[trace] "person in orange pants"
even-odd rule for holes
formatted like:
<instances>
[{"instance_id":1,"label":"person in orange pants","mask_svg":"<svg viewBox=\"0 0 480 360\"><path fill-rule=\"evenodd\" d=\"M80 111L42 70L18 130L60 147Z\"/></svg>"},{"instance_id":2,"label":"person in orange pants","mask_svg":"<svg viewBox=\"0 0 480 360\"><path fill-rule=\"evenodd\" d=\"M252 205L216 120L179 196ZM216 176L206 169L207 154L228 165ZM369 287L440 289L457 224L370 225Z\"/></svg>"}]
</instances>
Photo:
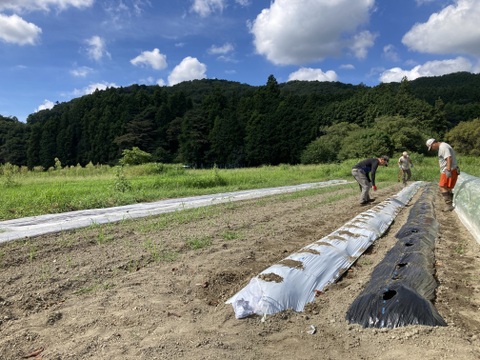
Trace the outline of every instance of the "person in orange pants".
<instances>
[{"instance_id":1,"label":"person in orange pants","mask_svg":"<svg viewBox=\"0 0 480 360\"><path fill-rule=\"evenodd\" d=\"M440 170L440 175L439 186L440 192L443 197L446 204L444 211L450 211L454 210L453 201L453 190L457 181L460 171L458 167L455 151L453 149L447 142L440 142L433 138L427 139L426 145L429 151L434 150L438 150L438 158Z\"/></svg>"}]
</instances>

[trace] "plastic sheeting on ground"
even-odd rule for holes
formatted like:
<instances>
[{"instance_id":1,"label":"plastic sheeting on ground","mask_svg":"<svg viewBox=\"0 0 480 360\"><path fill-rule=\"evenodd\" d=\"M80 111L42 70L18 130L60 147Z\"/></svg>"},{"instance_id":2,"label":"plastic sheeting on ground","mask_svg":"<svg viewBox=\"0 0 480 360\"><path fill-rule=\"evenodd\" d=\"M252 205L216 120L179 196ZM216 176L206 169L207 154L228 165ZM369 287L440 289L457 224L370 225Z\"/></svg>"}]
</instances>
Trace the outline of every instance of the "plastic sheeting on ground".
<instances>
[{"instance_id":1,"label":"plastic sheeting on ground","mask_svg":"<svg viewBox=\"0 0 480 360\"><path fill-rule=\"evenodd\" d=\"M244 200L315 188L346 184L347 180L330 180L330 181L311 183L280 187L257 189L181 198L164 200L156 202L144 203L100 209L92 209L45 215L2 221L0 223L0 243L26 237L31 237L49 233L59 232L72 229L91 226L93 224L101 224L126 220L194 208L218 204L227 202Z\"/></svg>"},{"instance_id":2,"label":"plastic sheeting on ground","mask_svg":"<svg viewBox=\"0 0 480 360\"><path fill-rule=\"evenodd\" d=\"M314 299L316 291L321 291L328 285L336 281L356 260L368 247L386 231L400 210L413 196L424 183L420 182L415 182L395 195L376 206L360 214L340 228L334 232L284 259L279 263L268 268L252 279L248 285L228 300L226 304L232 304L237 319L246 317L253 314L262 315L273 314L288 309L303 311L305 305Z\"/></svg>"},{"instance_id":3,"label":"plastic sheeting on ground","mask_svg":"<svg viewBox=\"0 0 480 360\"><path fill-rule=\"evenodd\" d=\"M455 210L464 225L475 238L478 243L480 243L480 178L461 172L454 190L454 200Z\"/></svg>"},{"instance_id":4,"label":"plastic sheeting on ground","mask_svg":"<svg viewBox=\"0 0 480 360\"><path fill-rule=\"evenodd\" d=\"M394 328L409 325L446 326L446 322L439 314L432 303L435 297L435 292L438 284L434 276L435 272L434 266L435 262L434 256L435 240L437 236L438 226L434 212L434 193L430 184L411 210L407 222L396 235L398 241L381 262L377 265L372 273L370 282L363 291L354 301L347 312L346 319L351 323L358 323L364 327L379 328Z\"/></svg>"}]
</instances>

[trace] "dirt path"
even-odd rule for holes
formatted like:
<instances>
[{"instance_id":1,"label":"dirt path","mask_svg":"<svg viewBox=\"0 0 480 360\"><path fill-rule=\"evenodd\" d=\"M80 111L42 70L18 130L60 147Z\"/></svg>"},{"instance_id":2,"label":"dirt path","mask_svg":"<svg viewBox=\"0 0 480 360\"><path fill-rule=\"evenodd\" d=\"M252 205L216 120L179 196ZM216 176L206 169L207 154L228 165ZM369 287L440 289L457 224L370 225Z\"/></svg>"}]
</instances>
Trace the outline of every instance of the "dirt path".
<instances>
[{"instance_id":1,"label":"dirt path","mask_svg":"<svg viewBox=\"0 0 480 360\"><path fill-rule=\"evenodd\" d=\"M98 225L83 229L0 244L0 360L20 359L39 349L36 359L220 359L224 360L269 359L478 359L480 355L480 247L454 213L435 212L440 226L436 249L437 273L439 284L435 305L449 326L443 327L410 326L394 329L365 329L346 323L345 316L347 309L369 280L371 272L395 242L395 235L408 218L409 206L402 210L386 235L380 239L365 253L342 279L300 313L288 311L267 317L263 323L259 317L236 320L232 306L223 303L244 286L256 274L306 245L321 239L366 209L356 205L357 188L345 186L309 192L309 197L290 194L219 205L113 224ZM377 200L382 201L400 190L400 185L377 191ZM307 332L312 324L318 330L312 335ZM441 210L441 198L436 196L436 208Z\"/></svg>"}]
</instances>

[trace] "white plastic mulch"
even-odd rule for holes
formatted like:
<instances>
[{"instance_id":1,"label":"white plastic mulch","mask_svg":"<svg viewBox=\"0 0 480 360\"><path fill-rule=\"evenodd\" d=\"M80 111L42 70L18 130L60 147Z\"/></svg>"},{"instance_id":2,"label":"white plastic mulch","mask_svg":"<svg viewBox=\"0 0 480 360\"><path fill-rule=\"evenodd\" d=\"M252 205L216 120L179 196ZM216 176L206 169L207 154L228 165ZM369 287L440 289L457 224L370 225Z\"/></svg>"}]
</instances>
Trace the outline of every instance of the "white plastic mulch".
<instances>
[{"instance_id":1,"label":"white plastic mulch","mask_svg":"<svg viewBox=\"0 0 480 360\"><path fill-rule=\"evenodd\" d=\"M296 253L292 254L277 264L271 266L252 279L246 286L225 303L232 304L237 319L246 317L253 314L262 315L273 314L288 309L292 309L298 312L303 311L305 305L314 299L316 292L321 291L328 285L336 281L376 239L382 236L389 227L400 210L408 203L418 190L425 182L416 182L403 189L399 193L376 206L360 214L340 228L323 238L301 249Z\"/></svg>"},{"instance_id":2,"label":"white plastic mulch","mask_svg":"<svg viewBox=\"0 0 480 360\"><path fill-rule=\"evenodd\" d=\"M315 188L339 185L349 183L345 180L332 180L328 181L280 187L248 190L207 195L164 200L156 202L144 203L100 209L92 209L36 216L3 221L0 221L0 243L22 238L57 232L99 224L115 222L188 209L235 201L245 200Z\"/></svg>"}]
</instances>

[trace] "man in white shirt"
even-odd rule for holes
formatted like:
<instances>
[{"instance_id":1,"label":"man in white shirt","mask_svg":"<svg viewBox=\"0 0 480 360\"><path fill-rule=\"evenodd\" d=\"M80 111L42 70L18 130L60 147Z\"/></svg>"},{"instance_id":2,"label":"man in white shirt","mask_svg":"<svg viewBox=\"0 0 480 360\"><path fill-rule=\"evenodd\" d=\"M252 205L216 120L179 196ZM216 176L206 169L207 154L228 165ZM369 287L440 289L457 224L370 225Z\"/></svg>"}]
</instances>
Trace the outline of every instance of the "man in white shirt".
<instances>
[{"instance_id":1,"label":"man in white shirt","mask_svg":"<svg viewBox=\"0 0 480 360\"><path fill-rule=\"evenodd\" d=\"M404 151L401 157L399 158L398 163L399 168L401 172L401 175L404 186L408 183L406 182L409 181L411 177L411 167L413 167L413 163L409 156L407 151Z\"/></svg>"},{"instance_id":2,"label":"man in white shirt","mask_svg":"<svg viewBox=\"0 0 480 360\"><path fill-rule=\"evenodd\" d=\"M429 151L432 150L438 150L438 157L441 176L440 177L439 186L441 194L444 198L445 202L447 206L444 211L451 211L454 209L453 204L453 192L459 173L455 151L453 149L447 142L440 142L433 138L427 140L426 145Z\"/></svg>"}]
</instances>

